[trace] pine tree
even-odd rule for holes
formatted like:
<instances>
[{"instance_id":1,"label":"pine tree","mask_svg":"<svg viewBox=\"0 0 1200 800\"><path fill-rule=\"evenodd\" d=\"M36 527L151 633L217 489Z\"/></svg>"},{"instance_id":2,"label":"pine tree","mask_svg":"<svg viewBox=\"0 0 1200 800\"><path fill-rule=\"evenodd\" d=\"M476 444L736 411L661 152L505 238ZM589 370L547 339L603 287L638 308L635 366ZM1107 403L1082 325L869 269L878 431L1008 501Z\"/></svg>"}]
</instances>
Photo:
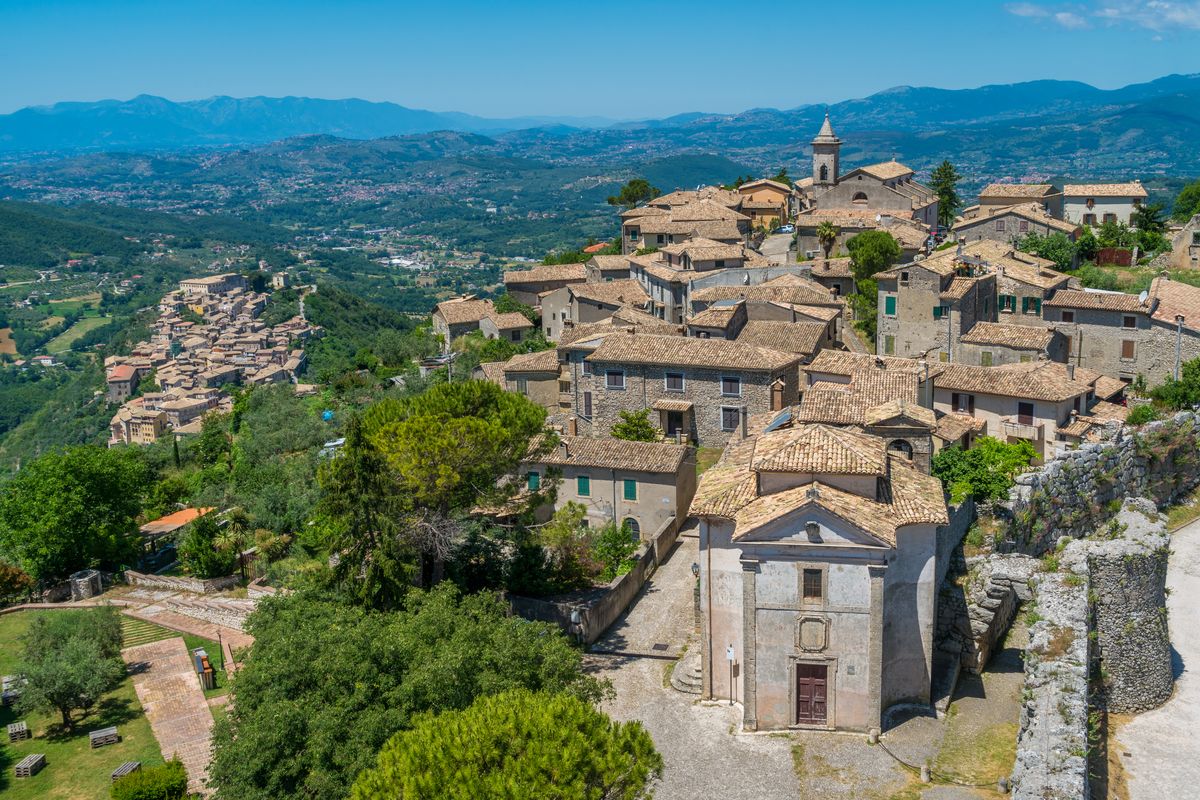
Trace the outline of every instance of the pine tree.
<instances>
[{"instance_id":1,"label":"pine tree","mask_svg":"<svg viewBox=\"0 0 1200 800\"><path fill-rule=\"evenodd\" d=\"M944 160L933 172L931 176L930 186L938 197L938 222L941 227L947 228L952 225L959 211L962 207L962 201L957 191L957 182L962 178L948 160Z\"/></svg>"}]
</instances>

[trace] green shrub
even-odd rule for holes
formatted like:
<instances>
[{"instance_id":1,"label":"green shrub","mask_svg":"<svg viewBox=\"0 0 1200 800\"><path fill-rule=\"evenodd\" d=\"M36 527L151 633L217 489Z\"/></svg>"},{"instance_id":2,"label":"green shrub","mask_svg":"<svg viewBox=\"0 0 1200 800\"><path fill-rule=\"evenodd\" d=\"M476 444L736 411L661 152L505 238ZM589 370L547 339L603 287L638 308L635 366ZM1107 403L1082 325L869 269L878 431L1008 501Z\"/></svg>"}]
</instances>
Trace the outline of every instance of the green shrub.
<instances>
[{"instance_id":1,"label":"green shrub","mask_svg":"<svg viewBox=\"0 0 1200 800\"><path fill-rule=\"evenodd\" d=\"M111 800L182 800L187 794L187 777L185 769L181 762L173 760L155 767L144 768L120 779L113 783L111 789Z\"/></svg>"},{"instance_id":2,"label":"green shrub","mask_svg":"<svg viewBox=\"0 0 1200 800\"><path fill-rule=\"evenodd\" d=\"M1126 419L1127 424L1138 426L1159 419L1159 414L1152 404L1145 404L1136 407L1130 411Z\"/></svg>"}]
</instances>

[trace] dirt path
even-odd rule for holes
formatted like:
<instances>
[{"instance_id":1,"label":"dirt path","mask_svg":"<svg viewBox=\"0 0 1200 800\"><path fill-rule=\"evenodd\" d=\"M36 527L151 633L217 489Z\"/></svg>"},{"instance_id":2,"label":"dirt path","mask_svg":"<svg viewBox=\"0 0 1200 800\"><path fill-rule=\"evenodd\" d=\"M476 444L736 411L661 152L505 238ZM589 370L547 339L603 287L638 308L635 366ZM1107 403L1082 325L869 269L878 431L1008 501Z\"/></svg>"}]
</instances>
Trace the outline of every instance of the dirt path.
<instances>
[{"instance_id":1,"label":"dirt path","mask_svg":"<svg viewBox=\"0 0 1200 800\"><path fill-rule=\"evenodd\" d=\"M1137 716L1120 729L1114 747L1123 764L1131 800L1156 800L1160 798L1181 798L1194 796L1200 783L1200 760L1196 756L1198 748L1192 736L1200 726L1200 678L1196 669L1200 664L1200 617L1196 615L1195 604L1200 598L1200 520L1182 528L1173 534L1167 575L1169 627L1174 653L1176 682L1173 697L1162 707Z\"/></svg>"},{"instance_id":2,"label":"dirt path","mask_svg":"<svg viewBox=\"0 0 1200 800\"><path fill-rule=\"evenodd\" d=\"M190 792L205 792L205 782L211 755L211 736L213 718L182 638L178 637L124 649L122 656L131 671L136 692L164 758L179 757L187 770Z\"/></svg>"}]
</instances>

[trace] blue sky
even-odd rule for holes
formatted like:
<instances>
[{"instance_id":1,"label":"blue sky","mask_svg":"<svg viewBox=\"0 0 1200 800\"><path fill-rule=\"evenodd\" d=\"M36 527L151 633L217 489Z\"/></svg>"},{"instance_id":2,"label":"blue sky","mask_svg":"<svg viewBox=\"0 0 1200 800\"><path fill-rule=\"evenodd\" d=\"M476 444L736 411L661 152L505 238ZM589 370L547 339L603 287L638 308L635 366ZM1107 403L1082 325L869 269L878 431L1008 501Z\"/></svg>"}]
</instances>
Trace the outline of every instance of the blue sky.
<instances>
[{"instance_id":1,"label":"blue sky","mask_svg":"<svg viewBox=\"0 0 1200 800\"><path fill-rule=\"evenodd\" d=\"M1093 0L1089 2L953 2L901 3L890 0L773 3L537 0L457 0L453 2L288 2L159 0L155 2L0 0L0 112L65 100L124 99L143 92L181 100L217 95L297 95L388 100L412 107L500 116L532 114L595 115L622 118L663 116L684 111L732 112L760 106L788 107L857 97L897 85L931 85L954 88L1045 78L1075 79L1110 88L1173 73L1200 73L1200 2Z\"/></svg>"}]
</instances>

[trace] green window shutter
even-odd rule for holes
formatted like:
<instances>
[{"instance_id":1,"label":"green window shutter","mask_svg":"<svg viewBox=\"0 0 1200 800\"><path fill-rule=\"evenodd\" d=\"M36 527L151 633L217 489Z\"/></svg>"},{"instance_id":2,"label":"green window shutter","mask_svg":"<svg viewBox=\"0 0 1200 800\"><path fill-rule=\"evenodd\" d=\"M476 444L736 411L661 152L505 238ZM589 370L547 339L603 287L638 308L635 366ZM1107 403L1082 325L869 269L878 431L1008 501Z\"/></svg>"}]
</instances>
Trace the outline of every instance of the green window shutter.
<instances>
[{"instance_id":1,"label":"green window shutter","mask_svg":"<svg viewBox=\"0 0 1200 800\"><path fill-rule=\"evenodd\" d=\"M943 309L941 305L933 307L933 319L938 320L942 319L942 313Z\"/></svg>"},{"instance_id":2,"label":"green window shutter","mask_svg":"<svg viewBox=\"0 0 1200 800\"><path fill-rule=\"evenodd\" d=\"M893 296L887 296L885 299L885 314L893 317L896 313L896 298Z\"/></svg>"},{"instance_id":3,"label":"green window shutter","mask_svg":"<svg viewBox=\"0 0 1200 800\"><path fill-rule=\"evenodd\" d=\"M582 475L577 476L577 496L586 497L590 496L590 476Z\"/></svg>"},{"instance_id":4,"label":"green window shutter","mask_svg":"<svg viewBox=\"0 0 1200 800\"><path fill-rule=\"evenodd\" d=\"M527 483L529 491L537 491L540 486L540 475L536 472L529 472L527 476Z\"/></svg>"},{"instance_id":5,"label":"green window shutter","mask_svg":"<svg viewBox=\"0 0 1200 800\"><path fill-rule=\"evenodd\" d=\"M1041 298L1030 298L1032 312L1036 314L1041 314L1041 305L1042 301Z\"/></svg>"},{"instance_id":6,"label":"green window shutter","mask_svg":"<svg viewBox=\"0 0 1200 800\"><path fill-rule=\"evenodd\" d=\"M989 351L982 351L981 354L981 366L989 367L993 365L993 354Z\"/></svg>"},{"instance_id":7,"label":"green window shutter","mask_svg":"<svg viewBox=\"0 0 1200 800\"><path fill-rule=\"evenodd\" d=\"M885 335L884 342L884 348L885 354L890 355L894 354L894 335Z\"/></svg>"},{"instance_id":8,"label":"green window shutter","mask_svg":"<svg viewBox=\"0 0 1200 800\"><path fill-rule=\"evenodd\" d=\"M637 481L632 479L625 479L623 482L623 496L625 500L632 501L637 500Z\"/></svg>"}]
</instances>

